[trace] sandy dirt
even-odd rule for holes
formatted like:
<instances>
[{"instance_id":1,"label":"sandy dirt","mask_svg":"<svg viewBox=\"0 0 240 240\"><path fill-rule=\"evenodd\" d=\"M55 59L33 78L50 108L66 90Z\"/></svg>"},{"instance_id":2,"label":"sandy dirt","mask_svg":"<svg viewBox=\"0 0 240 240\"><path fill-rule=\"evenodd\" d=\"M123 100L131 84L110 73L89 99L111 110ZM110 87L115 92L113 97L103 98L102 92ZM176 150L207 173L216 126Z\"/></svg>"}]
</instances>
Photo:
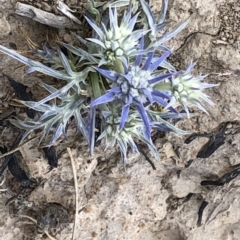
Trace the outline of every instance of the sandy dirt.
<instances>
[{"instance_id":1,"label":"sandy dirt","mask_svg":"<svg viewBox=\"0 0 240 240\"><path fill-rule=\"evenodd\" d=\"M231 170L235 165L240 164L240 133L234 132L228 136L227 141L208 158L198 158L197 154L208 140L207 138L197 138L188 144L183 143L187 137L180 137L170 134L155 140L161 156L161 161L152 160L156 167L154 171L143 156L129 153L129 162L124 169L117 148L103 153L104 146L100 145L96 150L93 158L89 156L86 143L80 134L76 134L73 121L68 128L68 138L58 143L59 167L49 172L48 164L41 150L37 148L37 141L34 140L19 150L32 176L40 181L40 185L24 197L16 199L6 205L4 204L22 188L14 179L7 169L4 174L5 181L0 187L0 225L1 239L9 240L34 239L47 239L46 235L37 231L36 224L20 215L25 214L36 219L43 213L42 209L49 208L48 202L61 204L54 213L55 218L63 218L66 209L68 216L67 221L58 223L54 230L50 229L51 235L60 240L71 240L75 207L75 193L72 169L69 155L66 148L70 147L76 164L79 198L79 208L77 219L76 239L112 240L117 239L136 240L203 240L207 239L216 240L239 240L240 208L240 176L222 186L200 186L202 180L215 180ZM209 74L206 80L219 86L206 91L216 106L205 106L210 115L197 111L196 117L179 121L175 124L180 128L194 132L209 132L225 121L240 121L240 4L239 0L170 0L167 18L175 24L192 15L190 24L175 38L167 43L174 51L170 61L178 68L186 68L191 59L197 63L195 73ZM30 55L29 46L24 35L24 29L32 41L40 46L48 39L53 42L56 36L67 42L72 40L68 30L55 30L26 18L14 14L15 0L0 0L0 44ZM0 54L0 115L13 107L8 103L16 97L3 73L28 86L37 99L41 99L45 93L39 85L40 80L52 84L58 84L55 80L37 73L25 75L26 67L6 55ZM10 126L0 126L1 144L10 147L16 134L14 129ZM28 1L38 3L39 8L57 13L50 1ZM201 224L197 224L199 216L199 209L203 201L209 202L202 214ZM72 8L79 10L79 0L64 1ZM161 1L155 0L153 4L154 10L158 11ZM15 110L20 117L26 113L16 106ZM189 161L193 163L187 168Z\"/></svg>"}]
</instances>

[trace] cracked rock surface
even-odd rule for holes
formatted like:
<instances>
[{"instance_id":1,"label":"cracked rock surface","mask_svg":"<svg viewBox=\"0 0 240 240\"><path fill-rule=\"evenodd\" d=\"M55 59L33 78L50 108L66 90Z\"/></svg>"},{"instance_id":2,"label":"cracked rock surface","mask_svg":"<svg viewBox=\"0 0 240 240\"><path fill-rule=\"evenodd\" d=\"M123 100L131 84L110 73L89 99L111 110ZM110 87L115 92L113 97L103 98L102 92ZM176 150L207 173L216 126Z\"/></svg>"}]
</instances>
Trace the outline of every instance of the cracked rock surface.
<instances>
[{"instance_id":1,"label":"cracked rock surface","mask_svg":"<svg viewBox=\"0 0 240 240\"><path fill-rule=\"evenodd\" d=\"M58 145L59 159L59 167L48 173L48 165L41 151L35 147L37 142L25 145L21 150L21 154L28 164L31 174L35 178L43 178L44 182L24 199L24 205L31 203L39 207L46 203L57 202L67 209L72 220L75 206L74 201L75 195L72 170L69 156L66 151L66 147L71 147L77 170L79 191L79 211L77 220L76 239L116 240L121 239L131 240L135 239L162 240L196 240L209 239L214 240L225 239L238 240L240 235L239 225L240 221L240 176L222 186L201 186L201 180L216 180L240 163L240 133L236 131L209 158L197 158L198 153L208 139L204 138L197 138L188 144L183 143L186 137L180 137L170 134L163 138L156 139L156 144L161 155L161 160L157 161L152 158L157 170L153 170L143 156L129 153L129 163L125 170L122 165L117 148L103 154L104 145L100 145L97 149L94 158L90 158L87 149L87 145L70 125L69 138ZM196 117L179 121L175 124L180 128L194 132L209 132L223 122L230 121L240 121L240 21L240 0L170 0L167 16L173 25L191 16L191 22L177 37L166 44L174 50L171 60L177 68L186 68L191 60L197 63L195 73L208 74L206 81L220 85L206 91L216 106L205 106L210 115L199 112ZM14 8L15 0L1 0L0 11L0 44L13 48L19 51L29 51L24 35L20 29L24 29L35 43L41 44L50 30L50 37L54 35L56 31L33 21L14 15ZM11 58L1 54L0 63L0 114L9 108L8 101L14 93L1 72L7 74L28 86L36 97L40 100L44 94L39 86L39 79L46 80L48 84L54 83L53 79L44 79L42 75L37 74L25 75L26 68ZM13 196L11 192L16 192L12 177L7 172L3 175L7 178L0 188L5 191L0 191L0 230L2 238L8 240L17 239L43 239L41 234L36 234L32 237L23 230L29 223L10 211L10 205L5 206L5 202ZM70 239L74 222L70 221L63 227L59 226L54 236L59 240ZM11 145L12 138L14 133L12 129L0 126L0 131L2 143ZM202 214L201 224L197 225L199 214L199 208L204 200L208 203ZM78 6L79 0L64 1L73 8ZM155 0L151 3L157 13L161 1ZM50 1L46 1L41 8L51 6ZM66 36L67 32L61 31L59 36ZM190 161L190 166L186 167Z\"/></svg>"}]
</instances>

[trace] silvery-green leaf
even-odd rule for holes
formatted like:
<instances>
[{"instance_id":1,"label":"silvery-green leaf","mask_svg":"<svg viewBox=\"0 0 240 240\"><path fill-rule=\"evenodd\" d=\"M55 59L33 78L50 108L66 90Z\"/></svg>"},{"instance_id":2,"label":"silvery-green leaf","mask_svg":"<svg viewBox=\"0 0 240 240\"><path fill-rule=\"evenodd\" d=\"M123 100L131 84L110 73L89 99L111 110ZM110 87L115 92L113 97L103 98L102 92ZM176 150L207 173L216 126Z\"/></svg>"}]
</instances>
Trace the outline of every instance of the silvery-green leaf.
<instances>
[{"instance_id":1,"label":"silvery-green leaf","mask_svg":"<svg viewBox=\"0 0 240 240\"><path fill-rule=\"evenodd\" d=\"M89 145L90 143L90 138L89 140L90 135L89 134L89 130L88 126L84 120L83 119L80 113L80 111L75 111L74 115L77 123L77 129L81 131L88 143Z\"/></svg>"},{"instance_id":2,"label":"silvery-green leaf","mask_svg":"<svg viewBox=\"0 0 240 240\"><path fill-rule=\"evenodd\" d=\"M35 62L25 57L13 50L7 48L1 45L0 46L0 51L6 54L19 61L29 66L30 66L34 65L30 63L33 63L31 62L35 63Z\"/></svg>"},{"instance_id":3,"label":"silvery-green leaf","mask_svg":"<svg viewBox=\"0 0 240 240\"><path fill-rule=\"evenodd\" d=\"M159 115L160 118L165 119L167 118L172 119L177 119L186 118L187 116L187 115L183 113L179 114L177 114L173 112L161 112L156 114ZM195 114L191 114L192 118L194 116L198 116Z\"/></svg>"},{"instance_id":4,"label":"silvery-green leaf","mask_svg":"<svg viewBox=\"0 0 240 240\"><path fill-rule=\"evenodd\" d=\"M104 130L97 139L97 141L102 139L106 137L106 132Z\"/></svg>"},{"instance_id":5,"label":"silvery-green leaf","mask_svg":"<svg viewBox=\"0 0 240 240\"><path fill-rule=\"evenodd\" d=\"M72 115L73 117L74 110L70 110L66 111L62 118L62 120L61 120L63 124L64 127L64 129L68 121L71 117Z\"/></svg>"},{"instance_id":6,"label":"silvery-green leaf","mask_svg":"<svg viewBox=\"0 0 240 240\"><path fill-rule=\"evenodd\" d=\"M111 1L105 4L103 8L105 11L108 8L115 8L128 6L131 7L133 14L135 14L138 9L139 4L138 0L119 0L115 1Z\"/></svg>"},{"instance_id":7,"label":"silvery-green leaf","mask_svg":"<svg viewBox=\"0 0 240 240\"><path fill-rule=\"evenodd\" d=\"M105 38L104 37L104 34L102 30L93 22L88 18L86 16L85 18L89 24L91 26L101 39Z\"/></svg>"},{"instance_id":8,"label":"silvery-green leaf","mask_svg":"<svg viewBox=\"0 0 240 240\"><path fill-rule=\"evenodd\" d=\"M58 52L59 55L64 68L68 74L68 75L73 76L74 74L74 72L73 72L69 63L69 61L63 53L61 52L59 47L57 48Z\"/></svg>"},{"instance_id":9,"label":"silvery-green leaf","mask_svg":"<svg viewBox=\"0 0 240 240\"><path fill-rule=\"evenodd\" d=\"M59 90L54 87L43 82L41 82L40 85L44 88L50 93L53 93L58 91Z\"/></svg>"},{"instance_id":10,"label":"silvery-green leaf","mask_svg":"<svg viewBox=\"0 0 240 240\"><path fill-rule=\"evenodd\" d=\"M28 125L24 125L17 119L9 119L10 122L15 126L20 129L27 130L29 130L29 126Z\"/></svg>"},{"instance_id":11,"label":"silvery-green leaf","mask_svg":"<svg viewBox=\"0 0 240 240\"><path fill-rule=\"evenodd\" d=\"M24 141L24 140L28 135L34 131L34 129L32 130L33 129L26 131L23 135L21 139L21 142Z\"/></svg>"},{"instance_id":12,"label":"silvery-green leaf","mask_svg":"<svg viewBox=\"0 0 240 240\"><path fill-rule=\"evenodd\" d=\"M98 39L94 38L87 38L88 40L98 45L99 45L103 48L105 48L105 46L103 42Z\"/></svg>"},{"instance_id":13,"label":"silvery-green leaf","mask_svg":"<svg viewBox=\"0 0 240 240\"><path fill-rule=\"evenodd\" d=\"M167 61L163 61L160 65L162 68L175 72L176 70L174 66L169 62Z\"/></svg>"},{"instance_id":14,"label":"silvery-green leaf","mask_svg":"<svg viewBox=\"0 0 240 240\"><path fill-rule=\"evenodd\" d=\"M189 18L185 20L172 30L173 31L167 32L161 37L156 41L154 42L149 46L154 47L159 48L157 47L161 45L165 42L176 36L176 35L184 29L189 22L190 20L190 18Z\"/></svg>"},{"instance_id":15,"label":"silvery-green leaf","mask_svg":"<svg viewBox=\"0 0 240 240\"><path fill-rule=\"evenodd\" d=\"M40 117L39 121L42 122L46 122L58 114L57 113L56 111L48 111L46 112Z\"/></svg>"},{"instance_id":16,"label":"silvery-green leaf","mask_svg":"<svg viewBox=\"0 0 240 240\"><path fill-rule=\"evenodd\" d=\"M57 122L55 118L53 121L49 122L46 123L44 127L43 133L41 139L42 140L47 136L48 136L53 127L53 125Z\"/></svg>"},{"instance_id":17,"label":"silvery-green leaf","mask_svg":"<svg viewBox=\"0 0 240 240\"><path fill-rule=\"evenodd\" d=\"M140 134L135 134L136 137L147 145L153 154L154 154L155 158L159 160L160 158L159 154L157 150L153 144L154 143L152 143L146 138L142 135Z\"/></svg>"},{"instance_id":18,"label":"silvery-green leaf","mask_svg":"<svg viewBox=\"0 0 240 240\"><path fill-rule=\"evenodd\" d=\"M98 68L99 67L103 65L108 63L107 62L105 59L101 59L98 64Z\"/></svg>"},{"instance_id":19,"label":"silvery-green leaf","mask_svg":"<svg viewBox=\"0 0 240 240\"><path fill-rule=\"evenodd\" d=\"M45 98L37 102L36 102L34 106L32 106L32 108L36 108L36 107L41 105L55 98L57 98L57 97L62 95L68 91L75 83L73 82L69 82L69 83L56 92L55 92L51 94Z\"/></svg>"},{"instance_id":20,"label":"silvery-green leaf","mask_svg":"<svg viewBox=\"0 0 240 240\"><path fill-rule=\"evenodd\" d=\"M73 32L71 32L83 45L87 46L88 42L89 41L87 41L80 36Z\"/></svg>"},{"instance_id":21,"label":"silvery-green leaf","mask_svg":"<svg viewBox=\"0 0 240 240\"><path fill-rule=\"evenodd\" d=\"M121 139L118 139L118 142L117 140L120 150L124 163L126 163L127 157L127 146L125 142Z\"/></svg>"},{"instance_id":22,"label":"silvery-green leaf","mask_svg":"<svg viewBox=\"0 0 240 240\"><path fill-rule=\"evenodd\" d=\"M129 144L133 152L139 152L137 147L135 143L132 138L131 136L128 141Z\"/></svg>"},{"instance_id":23,"label":"silvery-green leaf","mask_svg":"<svg viewBox=\"0 0 240 240\"><path fill-rule=\"evenodd\" d=\"M164 29L169 23L170 22L164 22L160 24L157 24L156 27L156 31L157 33Z\"/></svg>"},{"instance_id":24,"label":"silvery-green leaf","mask_svg":"<svg viewBox=\"0 0 240 240\"><path fill-rule=\"evenodd\" d=\"M61 123L59 123L52 138L51 137L50 144L51 144L55 143L59 138L62 134L64 130L63 124Z\"/></svg>"},{"instance_id":25,"label":"silvery-green leaf","mask_svg":"<svg viewBox=\"0 0 240 240\"><path fill-rule=\"evenodd\" d=\"M37 71L42 73L53 77L56 78L69 81L71 80L71 76L70 76L65 73L61 71L55 70L42 64L37 62L37 66L33 66L29 68L29 72L28 70L27 73L31 73Z\"/></svg>"},{"instance_id":26,"label":"silvery-green leaf","mask_svg":"<svg viewBox=\"0 0 240 240\"><path fill-rule=\"evenodd\" d=\"M71 105L69 107L70 110L78 108L82 103L83 105L83 103L86 99L86 97L80 97L80 98L71 103Z\"/></svg>"},{"instance_id":27,"label":"silvery-green leaf","mask_svg":"<svg viewBox=\"0 0 240 240\"><path fill-rule=\"evenodd\" d=\"M179 135L184 135L189 134L192 132L182 130L178 128L164 120L160 118L159 119L158 118L159 122L163 123L174 132Z\"/></svg>"},{"instance_id":28,"label":"silvery-green leaf","mask_svg":"<svg viewBox=\"0 0 240 240\"><path fill-rule=\"evenodd\" d=\"M34 61L25 57L13 50L7 48L1 45L0 46L0 51L23 63L30 67L30 72L37 71L56 78L69 81L71 80L71 77L64 73L60 71L58 71L46 66L43 64L39 62Z\"/></svg>"},{"instance_id":29,"label":"silvery-green leaf","mask_svg":"<svg viewBox=\"0 0 240 240\"><path fill-rule=\"evenodd\" d=\"M111 2L105 5L105 9L107 7L113 8L117 7L121 7L128 6L130 1L131 0L119 0L117 1Z\"/></svg>"},{"instance_id":30,"label":"silvery-green leaf","mask_svg":"<svg viewBox=\"0 0 240 240\"><path fill-rule=\"evenodd\" d=\"M38 106L36 106L36 102L32 101L26 101L18 100L18 101L26 106L28 106L28 107L40 112L45 112L51 109L51 106L46 104L42 104Z\"/></svg>"},{"instance_id":31,"label":"silvery-green leaf","mask_svg":"<svg viewBox=\"0 0 240 240\"><path fill-rule=\"evenodd\" d=\"M156 25L155 16L153 14L149 5L145 0L140 0L141 5L144 12L147 17L148 22L149 26L151 29L154 28L155 23Z\"/></svg>"},{"instance_id":32,"label":"silvery-green leaf","mask_svg":"<svg viewBox=\"0 0 240 240\"><path fill-rule=\"evenodd\" d=\"M17 119L18 123L22 125L24 127L35 128L36 126L40 126L41 124L42 123L34 120L28 120L22 121L24 120Z\"/></svg>"},{"instance_id":33,"label":"silvery-green leaf","mask_svg":"<svg viewBox=\"0 0 240 240\"><path fill-rule=\"evenodd\" d=\"M83 61L85 59L89 61L90 63L97 64L98 60L92 56L92 55L80 48L77 48L69 44L63 43L60 44L62 45L68 49L70 51L76 55L81 57Z\"/></svg>"},{"instance_id":34,"label":"silvery-green leaf","mask_svg":"<svg viewBox=\"0 0 240 240\"><path fill-rule=\"evenodd\" d=\"M166 15L168 4L168 0L162 0L162 3L161 12L158 19L158 23L163 23L166 17Z\"/></svg>"}]
</instances>

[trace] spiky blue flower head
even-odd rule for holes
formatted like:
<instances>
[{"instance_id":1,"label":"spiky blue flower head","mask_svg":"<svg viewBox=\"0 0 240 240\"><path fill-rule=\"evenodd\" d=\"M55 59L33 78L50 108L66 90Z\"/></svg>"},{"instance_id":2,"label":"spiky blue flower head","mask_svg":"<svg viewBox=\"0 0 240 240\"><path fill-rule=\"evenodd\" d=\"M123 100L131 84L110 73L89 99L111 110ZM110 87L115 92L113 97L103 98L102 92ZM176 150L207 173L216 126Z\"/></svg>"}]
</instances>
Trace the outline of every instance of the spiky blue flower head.
<instances>
[{"instance_id":1,"label":"spiky blue flower head","mask_svg":"<svg viewBox=\"0 0 240 240\"><path fill-rule=\"evenodd\" d=\"M118 21L118 16L116 8L109 8L109 28L106 27L104 23L101 22L102 28L99 27L89 19L86 16L86 19L92 28L94 29L98 36L98 38L90 38L87 39L100 46L100 54L94 54L100 58L99 66L106 64L114 64L115 59L119 59L126 64L128 59L136 55L139 43L139 39L149 31L147 31L142 29L138 30L133 30L137 20L139 14L135 14L132 18L132 10L131 8L126 12L124 14L121 22L119 26Z\"/></svg>"},{"instance_id":2,"label":"spiky blue flower head","mask_svg":"<svg viewBox=\"0 0 240 240\"><path fill-rule=\"evenodd\" d=\"M110 148L108 147L113 147L117 144L119 147L124 163L126 162L127 156L127 150L129 145L133 152L139 152L137 145L134 141L135 138L146 144L156 158L159 159L159 155L157 150L152 141L147 138L144 133L144 126L142 121L139 117L136 111L131 110L131 111L123 129L120 130L118 126L120 125L121 119L120 115L117 111L105 112L102 113L104 118L104 130L99 137L99 139L105 138L105 149Z\"/></svg>"},{"instance_id":3,"label":"spiky blue flower head","mask_svg":"<svg viewBox=\"0 0 240 240\"><path fill-rule=\"evenodd\" d=\"M105 94L91 102L90 107L94 107L98 105L111 102L117 100L122 104L122 108L121 119L119 127L120 131L124 126L129 114L130 107L135 107L143 121L146 129L146 136L150 139L151 135L151 131L150 122L147 112L147 108L153 103L157 103L165 107L168 105L166 100L171 98L171 96L164 92L158 90L154 88L155 85L171 77L172 77L172 73L156 74L155 75L154 70L170 55L170 51L164 53L161 57L153 60L154 52L149 53L149 55L144 64L142 63L143 55L139 54L136 58L133 66L124 66L125 71L123 74L113 71L105 70L100 68L96 68L97 71L111 81L112 81L111 87ZM143 41L141 41L141 45L143 45ZM175 110L171 108L171 110Z\"/></svg>"},{"instance_id":4,"label":"spiky blue flower head","mask_svg":"<svg viewBox=\"0 0 240 240\"><path fill-rule=\"evenodd\" d=\"M192 70L195 65L194 63L190 63L188 67L185 71L181 71L177 74L173 75L170 82L171 86L170 91L172 92L173 96L167 107L173 106L177 102L181 104L187 114L188 118L189 117L189 113L188 106L190 105L198 107L198 108L207 113L206 109L202 106L203 101L204 101L211 105L215 105L214 104L205 93L202 92L203 89L214 87L219 85L213 84L209 84L201 81L208 75L193 76L191 73Z\"/></svg>"}]
</instances>

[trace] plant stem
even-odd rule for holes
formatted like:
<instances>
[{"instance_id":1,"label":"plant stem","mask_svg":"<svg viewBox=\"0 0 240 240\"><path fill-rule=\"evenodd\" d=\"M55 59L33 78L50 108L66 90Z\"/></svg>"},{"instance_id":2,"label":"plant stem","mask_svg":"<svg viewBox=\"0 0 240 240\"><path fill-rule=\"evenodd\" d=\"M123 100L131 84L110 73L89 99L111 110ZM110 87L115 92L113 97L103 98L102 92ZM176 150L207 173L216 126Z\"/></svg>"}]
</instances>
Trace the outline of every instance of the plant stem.
<instances>
[{"instance_id":1,"label":"plant stem","mask_svg":"<svg viewBox=\"0 0 240 240\"><path fill-rule=\"evenodd\" d=\"M95 99L101 96L102 96L100 85L100 81L99 76L97 72L91 72L89 73L90 81L92 88L93 95ZM102 104L98 106L100 110L104 111L108 111L108 109L106 105L104 104Z\"/></svg>"}]
</instances>

